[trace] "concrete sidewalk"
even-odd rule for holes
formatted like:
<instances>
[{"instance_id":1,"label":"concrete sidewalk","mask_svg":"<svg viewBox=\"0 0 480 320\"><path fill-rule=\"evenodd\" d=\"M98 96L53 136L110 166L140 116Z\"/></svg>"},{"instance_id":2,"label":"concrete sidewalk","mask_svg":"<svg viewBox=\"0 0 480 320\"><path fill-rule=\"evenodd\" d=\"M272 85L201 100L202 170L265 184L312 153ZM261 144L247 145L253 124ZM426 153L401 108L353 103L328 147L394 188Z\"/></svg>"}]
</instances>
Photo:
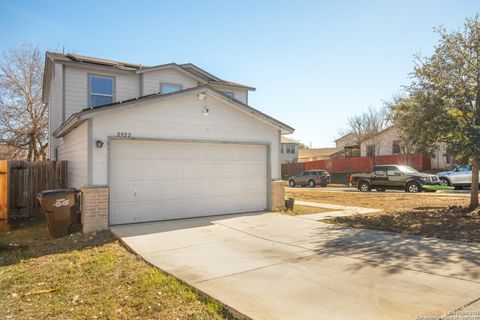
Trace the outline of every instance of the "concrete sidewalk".
<instances>
[{"instance_id":1,"label":"concrete sidewalk","mask_svg":"<svg viewBox=\"0 0 480 320\"><path fill-rule=\"evenodd\" d=\"M465 306L476 308L475 301L480 298L480 246L369 230L344 228L310 220L273 213L234 215L118 226L112 227L112 231L128 246L153 264L201 290L252 319L414 319L419 315L438 316Z\"/></svg>"},{"instance_id":2,"label":"concrete sidewalk","mask_svg":"<svg viewBox=\"0 0 480 320\"><path fill-rule=\"evenodd\" d=\"M332 211L310 214L301 215L297 215L297 217L312 220L318 221L335 217L349 216L357 214L366 214L380 212L383 210L368 208L358 207L342 205L337 205L306 201L297 201L296 199L295 204L305 206L315 207L325 209L332 209Z\"/></svg>"}]
</instances>

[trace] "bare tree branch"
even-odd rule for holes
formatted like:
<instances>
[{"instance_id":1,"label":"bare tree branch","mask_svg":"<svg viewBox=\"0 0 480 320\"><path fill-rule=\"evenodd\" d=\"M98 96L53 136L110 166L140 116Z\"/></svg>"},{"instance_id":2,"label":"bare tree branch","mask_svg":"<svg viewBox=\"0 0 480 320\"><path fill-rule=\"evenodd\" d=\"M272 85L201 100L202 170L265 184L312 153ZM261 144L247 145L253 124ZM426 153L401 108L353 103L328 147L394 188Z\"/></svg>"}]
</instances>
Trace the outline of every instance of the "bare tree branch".
<instances>
[{"instance_id":1,"label":"bare tree branch","mask_svg":"<svg viewBox=\"0 0 480 320\"><path fill-rule=\"evenodd\" d=\"M0 53L0 145L9 146L2 149L9 150L12 155L19 156L21 150L27 160L40 160L45 159L48 139L47 130L48 124L46 106L42 103L41 99L43 72L43 60L39 49L31 45L24 45L19 48Z\"/></svg>"}]
</instances>

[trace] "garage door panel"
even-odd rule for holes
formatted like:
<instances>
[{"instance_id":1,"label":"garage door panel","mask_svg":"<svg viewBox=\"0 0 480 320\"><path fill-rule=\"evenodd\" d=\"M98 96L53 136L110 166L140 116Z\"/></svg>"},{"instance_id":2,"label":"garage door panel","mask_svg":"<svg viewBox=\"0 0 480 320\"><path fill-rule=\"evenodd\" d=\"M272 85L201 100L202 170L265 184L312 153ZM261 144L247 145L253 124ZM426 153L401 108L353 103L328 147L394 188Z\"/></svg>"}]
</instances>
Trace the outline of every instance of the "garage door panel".
<instances>
[{"instance_id":1,"label":"garage door panel","mask_svg":"<svg viewBox=\"0 0 480 320\"><path fill-rule=\"evenodd\" d=\"M110 190L110 198L112 203L122 203L131 202L135 201L134 188L136 187L131 183L127 182L123 182L121 183L116 183L111 185Z\"/></svg>"},{"instance_id":2,"label":"garage door panel","mask_svg":"<svg viewBox=\"0 0 480 320\"><path fill-rule=\"evenodd\" d=\"M112 180L118 180L120 179L124 181L129 181L135 179L135 162L134 160L130 160L124 159L126 160L118 161L111 161L111 171L110 177L111 175Z\"/></svg>"},{"instance_id":3,"label":"garage door panel","mask_svg":"<svg viewBox=\"0 0 480 320\"><path fill-rule=\"evenodd\" d=\"M252 162L254 161L248 161L250 162L240 164L238 170L238 172L239 176L244 177L254 177L263 176L265 177L267 173L266 171L266 167L262 165L264 161L260 162L258 161Z\"/></svg>"},{"instance_id":4,"label":"garage door panel","mask_svg":"<svg viewBox=\"0 0 480 320\"><path fill-rule=\"evenodd\" d=\"M115 212L114 220L116 225L117 224L122 224L131 223L132 221L132 214L135 210L135 205L132 203L115 203L111 202L110 209L110 214Z\"/></svg>"},{"instance_id":5,"label":"garage door panel","mask_svg":"<svg viewBox=\"0 0 480 320\"><path fill-rule=\"evenodd\" d=\"M264 194L266 187L266 183L265 179L262 178L257 176L258 177L245 179L240 180L238 185L242 194Z\"/></svg>"},{"instance_id":6,"label":"garage door panel","mask_svg":"<svg viewBox=\"0 0 480 320\"><path fill-rule=\"evenodd\" d=\"M191 143L127 140L114 140L111 145L110 166L111 209L110 216L110 224L117 224L152 221L244 212L259 211L267 209L267 154L265 146L255 145Z\"/></svg>"}]
</instances>

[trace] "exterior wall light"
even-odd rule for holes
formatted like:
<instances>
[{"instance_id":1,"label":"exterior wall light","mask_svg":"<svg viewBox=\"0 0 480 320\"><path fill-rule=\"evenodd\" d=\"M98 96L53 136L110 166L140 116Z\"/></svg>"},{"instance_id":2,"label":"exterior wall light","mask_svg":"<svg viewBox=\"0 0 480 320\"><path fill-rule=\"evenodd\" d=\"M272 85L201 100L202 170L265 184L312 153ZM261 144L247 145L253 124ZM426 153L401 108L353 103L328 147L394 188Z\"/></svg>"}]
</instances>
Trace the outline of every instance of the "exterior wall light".
<instances>
[{"instance_id":1,"label":"exterior wall light","mask_svg":"<svg viewBox=\"0 0 480 320\"><path fill-rule=\"evenodd\" d=\"M202 113L204 116L208 116L209 114L209 109L206 107L204 107Z\"/></svg>"},{"instance_id":2,"label":"exterior wall light","mask_svg":"<svg viewBox=\"0 0 480 320\"><path fill-rule=\"evenodd\" d=\"M96 147L98 148L102 148L104 144L105 143L100 140L97 140L96 143Z\"/></svg>"}]
</instances>

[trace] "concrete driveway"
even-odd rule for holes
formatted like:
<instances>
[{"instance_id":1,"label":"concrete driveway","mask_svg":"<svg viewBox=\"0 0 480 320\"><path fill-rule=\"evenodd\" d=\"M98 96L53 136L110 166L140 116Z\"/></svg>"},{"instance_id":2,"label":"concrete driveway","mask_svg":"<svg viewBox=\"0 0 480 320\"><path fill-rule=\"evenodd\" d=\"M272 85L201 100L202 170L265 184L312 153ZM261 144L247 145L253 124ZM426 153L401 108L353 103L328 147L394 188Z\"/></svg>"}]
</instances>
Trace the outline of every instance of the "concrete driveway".
<instances>
[{"instance_id":1,"label":"concrete driveway","mask_svg":"<svg viewBox=\"0 0 480 320\"><path fill-rule=\"evenodd\" d=\"M111 229L126 245L153 264L217 299L246 316L255 319L414 319L418 316L438 316L462 308L470 311L477 306L480 298L480 246L389 233L338 227L315 221L272 213L253 213L130 225L116 226Z\"/></svg>"}]
</instances>

